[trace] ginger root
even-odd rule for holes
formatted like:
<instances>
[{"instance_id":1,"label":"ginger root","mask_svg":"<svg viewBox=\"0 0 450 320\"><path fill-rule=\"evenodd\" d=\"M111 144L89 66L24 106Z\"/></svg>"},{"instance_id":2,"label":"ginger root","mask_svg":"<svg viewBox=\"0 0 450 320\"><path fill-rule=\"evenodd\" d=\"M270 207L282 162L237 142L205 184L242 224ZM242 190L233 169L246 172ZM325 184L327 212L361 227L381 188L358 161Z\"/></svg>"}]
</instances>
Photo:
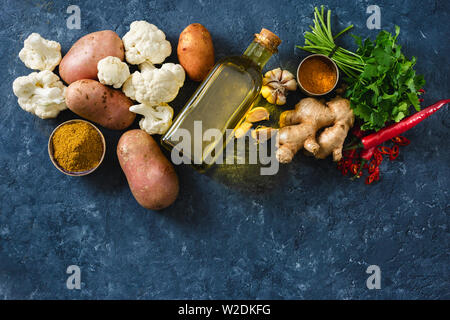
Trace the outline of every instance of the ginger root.
<instances>
[{"instance_id":1,"label":"ginger root","mask_svg":"<svg viewBox=\"0 0 450 320\"><path fill-rule=\"evenodd\" d=\"M280 117L280 129L278 130L277 141L278 150L276 156L280 163L287 163L291 162L294 156L299 150L303 148L314 156L319 159L323 159L332 153L334 161L339 161L342 157L342 152L343 144L349 130L354 125L354 116L348 100L338 96L325 104L314 98L306 98L299 101L293 110L283 112Z\"/></svg>"}]
</instances>

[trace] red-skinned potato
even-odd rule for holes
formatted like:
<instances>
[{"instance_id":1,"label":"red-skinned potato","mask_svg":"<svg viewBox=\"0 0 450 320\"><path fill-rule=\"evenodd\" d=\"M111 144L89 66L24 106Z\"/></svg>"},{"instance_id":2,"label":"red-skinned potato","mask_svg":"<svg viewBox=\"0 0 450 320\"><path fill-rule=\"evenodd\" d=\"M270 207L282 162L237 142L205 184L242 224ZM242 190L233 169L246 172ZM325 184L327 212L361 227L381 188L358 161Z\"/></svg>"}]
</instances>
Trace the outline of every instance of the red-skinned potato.
<instances>
[{"instance_id":1,"label":"red-skinned potato","mask_svg":"<svg viewBox=\"0 0 450 320\"><path fill-rule=\"evenodd\" d=\"M136 114L128 110L134 104L123 92L106 86L95 80L86 79L77 81L67 87L65 95L66 104L71 111L84 118L99 124L104 127L114 130L122 130L130 126L134 121Z\"/></svg>"},{"instance_id":2,"label":"red-skinned potato","mask_svg":"<svg viewBox=\"0 0 450 320\"><path fill-rule=\"evenodd\" d=\"M180 63L183 67L191 80L198 81L203 81L213 66L215 61L214 54L214 49L211 36L208 30L202 25L198 23L193 23L185 28L180 35L177 50L178 58Z\"/></svg>"},{"instance_id":3,"label":"red-skinned potato","mask_svg":"<svg viewBox=\"0 0 450 320\"><path fill-rule=\"evenodd\" d=\"M74 43L74 44L61 61L59 68L59 73L62 79L68 84L70 84L78 80L85 79L97 79L97 65L100 60L108 56L112 56L117 57L123 61L124 59L124 46L122 40L114 31L109 30L105 30L88 34L84 36Z\"/></svg>"},{"instance_id":4,"label":"red-skinned potato","mask_svg":"<svg viewBox=\"0 0 450 320\"><path fill-rule=\"evenodd\" d=\"M125 174L130 188L133 195L139 204L145 208L153 210L160 210L169 206L176 200L179 190L179 184L177 175L172 165L166 158L161 151L158 145L151 136L142 130L136 129L125 132L121 137L117 146L117 155L122 169Z\"/></svg>"}]
</instances>

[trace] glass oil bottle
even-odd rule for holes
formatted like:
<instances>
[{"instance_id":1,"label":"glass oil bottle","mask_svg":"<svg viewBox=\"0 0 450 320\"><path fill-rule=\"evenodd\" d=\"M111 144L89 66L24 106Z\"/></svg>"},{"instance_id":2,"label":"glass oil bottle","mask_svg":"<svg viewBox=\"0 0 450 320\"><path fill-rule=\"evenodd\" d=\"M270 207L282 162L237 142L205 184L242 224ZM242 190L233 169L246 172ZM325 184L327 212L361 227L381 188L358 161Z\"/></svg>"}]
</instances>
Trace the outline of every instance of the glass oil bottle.
<instances>
[{"instance_id":1,"label":"glass oil bottle","mask_svg":"<svg viewBox=\"0 0 450 320\"><path fill-rule=\"evenodd\" d=\"M216 152L218 146L222 152L231 137L226 135L227 130L237 128L242 121L245 115L250 109L260 92L262 84L262 69L282 41L269 30L263 28L259 34L255 34L254 40L241 56L235 56L224 58L216 64L176 118L168 131L161 139L162 145L171 150L182 152L184 157L188 158L193 166L201 171L205 170L213 164L221 154ZM218 129L223 135L221 141L203 141L203 132L211 128ZM189 132L191 141L191 149L177 150L180 140L181 132ZM201 123L201 131L199 135L198 129L193 129ZM202 148L194 148L196 143Z\"/></svg>"}]
</instances>

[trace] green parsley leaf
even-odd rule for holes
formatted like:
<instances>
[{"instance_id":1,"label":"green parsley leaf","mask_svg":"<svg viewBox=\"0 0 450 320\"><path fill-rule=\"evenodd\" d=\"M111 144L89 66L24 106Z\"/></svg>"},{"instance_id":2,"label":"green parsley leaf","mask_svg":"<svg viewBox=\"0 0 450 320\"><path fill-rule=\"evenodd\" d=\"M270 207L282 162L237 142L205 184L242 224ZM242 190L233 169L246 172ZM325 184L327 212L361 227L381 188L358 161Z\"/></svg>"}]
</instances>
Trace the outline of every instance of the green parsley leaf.
<instances>
[{"instance_id":1,"label":"green parsley leaf","mask_svg":"<svg viewBox=\"0 0 450 320\"><path fill-rule=\"evenodd\" d=\"M361 127L364 130L378 130L384 127L387 122L398 122L408 115L411 104L418 111L420 107L418 95L418 90L424 86L425 82L423 76L416 74L413 68L416 62L416 58L407 59L401 52L401 46L396 43L401 29L396 25L394 35L386 31L381 31L373 42L369 39L363 40L359 37L354 36L358 48L356 53L364 60L364 68L357 78L348 79L349 86L345 96L349 97L354 113L363 123Z\"/></svg>"}]
</instances>

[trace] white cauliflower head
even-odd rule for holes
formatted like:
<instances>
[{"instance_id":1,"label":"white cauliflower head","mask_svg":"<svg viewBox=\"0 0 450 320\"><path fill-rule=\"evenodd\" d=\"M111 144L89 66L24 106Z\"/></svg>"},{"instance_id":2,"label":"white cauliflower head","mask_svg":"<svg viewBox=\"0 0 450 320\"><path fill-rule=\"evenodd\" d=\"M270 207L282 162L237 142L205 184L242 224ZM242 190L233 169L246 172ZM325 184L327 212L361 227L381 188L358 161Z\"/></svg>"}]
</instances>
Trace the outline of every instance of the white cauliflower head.
<instances>
[{"instance_id":1,"label":"white cauliflower head","mask_svg":"<svg viewBox=\"0 0 450 320\"><path fill-rule=\"evenodd\" d=\"M162 63L171 53L171 45L169 41L167 41L164 33L154 25L144 21L133 21L130 26L130 31L127 32L122 39L124 44L127 63L134 64L140 64L147 61L156 64Z\"/></svg>"},{"instance_id":2,"label":"white cauliflower head","mask_svg":"<svg viewBox=\"0 0 450 320\"><path fill-rule=\"evenodd\" d=\"M28 75L17 78L13 83L13 92L18 98L18 103L22 109L35 115L43 119L50 118L55 118L59 113L61 111L67 108L65 101L65 92L66 88L57 75L50 71L45 70L40 72L34 72Z\"/></svg>"},{"instance_id":3,"label":"white cauliflower head","mask_svg":"<svg viewBox=\"0 0 450 320\"><path fill-rule=\"evenodd\" d=\"M97 66L98 72L98 78L101 83L106 85L110 85L117 89L120 88L130 75L129 69L127 64L121 61L118 57L109 56L104 58L99 61Z\"/></svg>"},{"instance_id":4,"label":"white cauliflower head","mask_svg":"<svg viewBox=\"0 0 450 320\"><path fill-rule=\"evenodd\" d=\"M173 109L168 105L164 103L158 105L148 105L144 104L134 105L129 108L129 110L135 113L140 114L144 116L139 123L141 129L145 131L150 135L155 134L164 134L168 130L172 123L173 113Z\"/></svg>"},{"instance_id":5,"label":"white cauliflower head","mask_svg":"<svg viewBox=\"0 0 450 320\"><path fill-rule=\"evenodd\" d=\"M185 78L185 73L183 68L180 64L166 63L159 69L149 64L141 65L141 72L135 71L123 85L122 90L129 98L148 105L157 105L166 102L170 102L177 96L179 89L183 86Z\"/></svg>"},{"instance_id":6,"label":"white cauliflower head","mask_svg":"<svg viewBox=\"0 0 450 320\"><path fill-rule=\"evenodd\" d=\"M43 38L37 33L32 33L24 42L24 47L19 53L19 57L21 60L28 68L41 71L46 70L53 71L58 64L60 63L61 59L61 47L59 43L54 41L47 40Z\"/></svg>"}]
</instances>

